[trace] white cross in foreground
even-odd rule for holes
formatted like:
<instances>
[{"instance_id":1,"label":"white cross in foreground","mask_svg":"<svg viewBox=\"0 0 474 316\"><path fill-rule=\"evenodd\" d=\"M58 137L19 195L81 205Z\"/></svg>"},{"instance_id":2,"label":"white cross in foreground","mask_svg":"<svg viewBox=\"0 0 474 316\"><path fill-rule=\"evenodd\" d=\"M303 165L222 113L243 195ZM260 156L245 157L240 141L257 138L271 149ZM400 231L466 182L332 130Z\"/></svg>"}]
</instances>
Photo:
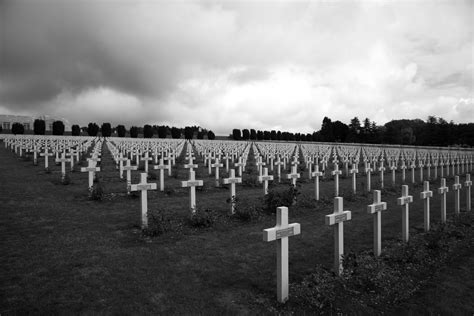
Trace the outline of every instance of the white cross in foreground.
<instances>
[{"instance_id":1,"label":"white cross in foreground","mask_svg":"<svg viewBox=\"0 0 474 316\"><path fill-rule=\"evenodd\" d=\"M89 194L92 195L93 185L94 176L95 172L99 172L100 171L100 167L96 167L96 162L92 160L88 160L88 165L87 167L83 167L81 168L81 172L88 172L88 182Z\"/></svg>"},{"instance_id":2,"label":"white cross in foreground","mask_svg":"<svg viewBox=\"0 0 474 316\"><path fill-rule=\"evenodd\" d=\"M441 222L444 223L446 222L446 194L449 190L449 189L446 185L446 180L445 178L441 178L441 186L442 187L438 188L438 192L441 196Z\"/></svg>"},{"instance_id":3,"label":"white cross in foreground","mask_svg":"<svg viewBox=\"0 0 474 316\"><path fill-rule=\"evenodd\" d=\"M408 195L408 185L402 185L402 197L398 198L397 199L397 204L402 206L402 239L404 242L408 242L409 236L409 203L413 203L413 196Z\"/></svg>"},{"instance_id":4,"label":"white cross in foreground","mask_svg":"<svg viewBox=\"0 0 474 316\"><path fill-rule=\"evenodd\" d=\"M374 254L379 257L381 253L381 211L386 210L387 208L387 202L381 202L381 190L373 190L373 204L367 206L367 210L369 214L374 214L373 229L374 227Z\"/></svg>"},{"instance_id":5,"label":"white cross in foreground","mask_svg":"<svg viewBox=\"0 0 474 316\"><path fill-rule=\"evenodd\" d=\"M147 183L147 173L141 173L141 179L140 183L131 185L131 191L141 191L141 211L142 225L142 229L143 229L147 228L148 224L147 211L147 191L150 190L154 190L158 189L156 183Z\"/></svg>"},{"instance_id":6,"label":"white cross in foreground","mask_svg":"<svg viewBox=\"0 0 474 316\"><path fill-rule=\"evenodd\" d=\"M351 219L351 211L343 211L343 197L334 197L334 214L326 215L325 219L326 221L326 225L333 226L334 224L334 241L335 245L334 252L334 271L337 275L341 274L343 269L342 264L342 258L344 251L344 239L343 222Z\"/></svg>"},{"instance_id":7,"label":"white cross in foreground","mask_svg":"<svg viewBox=\"0 0 474 316\"><path fill-rule=\"evenodd\" d=\"M425 201L424 202L424 231L427 232L430 230L430 205L429 201L432 196L433 196L433 192L429 190L429 181L424 181L424 186L423 190L420 194L420 198Z\"/></svg>"},{"instance_id":8,"label":"white cross in foreground","mask_svg":"<svg viewBox=\"0 0 474 316\"><path fill-rule=\"evenodd\" d=\"M455 176L455 183L454 183L452 188L455 193L455 214L456 216L460 214L460 190L462 185L461 184L459 181L459 176Z\"/></svg>"},{"instance_id":9,"label":"white cross in foreground","mask_svg":"<svg viewBox=\"0 0 474 316\"><path fill-rule=\"evenodd\" d=\"M235 169L230 169L230 174L229 178L224 178L223 181L224 184L231 184L231 190L230 194L231 198L231 213L234 214L235 212L235 199L236 195L235 186L236 183L240 183L242 182L242 178L240 177L235 177Z\"/></svg>"},{"instance_id":10,"label":"white cross in foreground","mask_svg":"<svg viewBox=\"0 0 474 316\"><path fill-rule=\"evenodd\" d=\"M182 185L182 187L189 187L190 189L190 209L193 215L196 211L196 194L195 192L196 186L203 186L203 180L196 180L195 177L195 172L191 170L190 171L190 179L186 181L181 181Z\"/></svg>"},{"instance_id":11,"label":"white cross in foreground","mask_svg":"<svg viewBox=\"0 0 474 316\"><path fill-rule=\"evenodd\" d=\"M277 207L277 222L275 227L263 230L263 240L267 242L277 240L277 296L278 302L283 303L287 301L289 294L288 285L289 281L288 262L288 237L300 234L301 228L299 223L294 223L288 224L288 207Z\"/></svg>"},{"instance_id":12,"label":"white cross in foreground","mask_svg":"<svg viewBox=\"0 0 474 316\"><path fill-rule=\"evenodd\" d=\"M268 175L268 168L266 167L264 168L263 169L263 175L259 176L258 178L260 183L264 182L263 188L264 192L264 195L267 195L268 193L268 181L273 181L273 177L272 175Z\"/></svg>"},{"instance_id":13,"label":"white cross in foreground","mask_svg":"<svg viewBox=\"0 0 474 316\"><path fill-rule=\"evenodd\" d=\"M466 199L467 197L466 205L466 209L467 211L471 211L471 190L472 182L470 178L470 174L466 174L466 176L465 187L467 188L466 193Z\"/></svg>"}]
</instances>

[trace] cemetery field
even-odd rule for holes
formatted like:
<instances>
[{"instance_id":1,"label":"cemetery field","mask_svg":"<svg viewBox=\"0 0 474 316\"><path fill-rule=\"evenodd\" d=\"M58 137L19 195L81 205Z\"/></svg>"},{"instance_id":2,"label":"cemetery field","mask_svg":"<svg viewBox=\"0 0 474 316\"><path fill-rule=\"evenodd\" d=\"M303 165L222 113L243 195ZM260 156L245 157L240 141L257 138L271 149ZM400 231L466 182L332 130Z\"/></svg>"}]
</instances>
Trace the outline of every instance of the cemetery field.
<instances>
[{"instance_id":1,"label":"cemetery field","mask_svg":"<svg viewBox=\"0 0 474 316\"><path fill-rule=\"evenodd\" d=\"M239 216L230 216L230 190L221 180L230 176L224 167L220 168L220 185L216 187L214 171L210 176L201 158L197 157L196 179L204 180L204 186L196 189L197 212L211 224L201 226L190 220L189 189L181 187L181 182L188 179L189 171L183 168L185 148L173 167L171 176L166 175L164 193L158 190L148 191L149 229L146 234L141 231L140 193L127 194L125 181L120 179L110 150L103 144L97 185L104 189L101 201L88 199L88 175L79 171L87 165L85 158L68 173L69 185L61 184L61 167L51 163L50 172L45 172L40 158L38 167L33 165L31 156L20 158L0 143L0 236L2 245L0 290L1 296L0 314L102 313L131 314L262 314L297 311L313 312L302 307L291 306L292 294L290 289L290 301L285 308L276 303L276 267L275 242L263 242L262 230L275 226L275 214L259 210L267 205L263 193L263 185L258 182L254 154L251 149L241 184L236 186L237 208L256 209L255 213ZM303 164L300 168L301 177L298 181L296 202L289 207L289 223L301 223L301 234L289 238L289 271L291 285L300 282L318 266L332 270L334 249L333 228L325 225L325 215L333 213L334 181L329 169L320 181L320 201L314 201L314 184ZM371 307L370 311L392 313L401 311L465 314L474 312L474 241L471 234L463 249L410 298L396 307L390 306ZM373 204L373 194L364 192L367 178L361 170L357 178L357 194L352 194L352 178L343 174L339 180L339 196L344 197L344 210L352 210L352 220L344 222L344 253L356 253L373 248L373 215L367 213L367 205ZM391 171L386 172L381 200L387 203L387 210L382 213L382 246L399 242L402 237L402 215L397 200L401 195L402 176L399 170L396 174L396 184L392 186ZM424 188L422 183L411 184L408 169L406 183L413 198L409 215L410 238L424 232L423 202L419 197ZM431 202L431 226L440 226L440 196L437 192L438 179L430 182L433 195ZM454 177L447 177L447 218L454 219ZM282 182L274 181L269 185L270 194L289 192L289 182L283 175L289 174L289 168L282 171ZM466 217L466 199L462 190L460 202L461 216ZM379 174L372 174L372 189L380 189ZM151 171L147 182L159 183L157 171ZM368 308L355 305L350 307L353 312L363 313ZM139 171L133 171L132 184L140 181ZM472 213L465 224L474 225ZM137 169L145 169L141 161Z\"/></svg>"}]
</instances>

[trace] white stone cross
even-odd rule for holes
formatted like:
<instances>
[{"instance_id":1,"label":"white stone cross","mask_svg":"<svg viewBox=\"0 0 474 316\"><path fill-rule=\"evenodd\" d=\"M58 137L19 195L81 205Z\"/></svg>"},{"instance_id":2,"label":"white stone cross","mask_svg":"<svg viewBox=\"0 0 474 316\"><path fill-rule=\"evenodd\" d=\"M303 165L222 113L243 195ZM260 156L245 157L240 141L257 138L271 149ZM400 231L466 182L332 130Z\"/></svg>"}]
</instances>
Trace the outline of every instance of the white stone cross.
<instances>
[{"instance_id":1,"label":"white stone cross","mask_svg":"<svg viewBox=\"0 0 474 316\"><path fill-rule=\"evenodd\" d=\"M220 163L220 162L218 158L217 157L214 164L211 164L211 167L215 168L215 184L217 188L219 185L219 168L224 166L222 165L224 164Z\"/></svg>"},{"instance_id":2,"label":"white stone cross","mask_svg":"<svg viewBox=\"0 0 474 316\"><path fill-rule=\"evenodd\" d=\"M133 170L137 170L138 168L137 166L133 166L132 167L131 162L128 158L126 161L126 165L123 168L126 172L127 193L129 195L130 195L131 189L131 171Z\"/></svg>"},{"instance_id":3,"label":"white stone cross","mask_svg":"<svg viewBox=\"0 0 474 316\"><path fill-rule=\"evenodd\" d=\"M194 171L190 171L190 176L189 180L185 181L181 181L182 187L189 187L190 189L190 209L193 215L196 211L196 186L203 186L203 180L196 180L195 177L195 173Z\"/></svg>"},{"instance_id":4,"label":"white stone cross","mask_svg":"<svg viewBox=\"0 0 474 316\"><path fill-rule=\"evenodd\" d=\"M288 224L288 207L277 207L277 221L275 227L263 230L263 240L266 242L277 240L277 301L284 304L288 299L289 295L289 272L288 237L301 234L301 227L299 223L294 223Z\"/></svg>"},{"instance_id":5,"label":"white stone cross","mask_svg":"<svg viewBox=\"0 0 474 316\"><path fill-rule=\"evenodd\" d=\"M342 263L342 259L344 252L344 239L343 222L351 219L351 211L343 211L343 197L334 197L334 213L329 215L325 216L326 225L334 226L334 242L335 246L334 251L334 272L338 275L342 274L343 268Z\"/></svg>"},{"instance_id":6,"label":"white stone cross","mask_svg":"<svg viewBox=\"0 0 474 316\"><path fill-rule=\"evenodd\" d=\"M41 151L39 148L38 148L36 144L35 144L32 150L33 154L33 163L36 167L37 163L38 165L37 160L37 154L42 152Z\"/></svg>"},{"instance_id":7,"label":"white stone cross","mask_svg":"<svg viewBox=\"0 0 474 316\"><path fill-rule=\"evenodd\" d=\"M231 199L231 213L234 214L235 212L235 206L236 192L235 187L236 189L236 183L240 183L242 182L242 178L240 177L235 177L235 169L230 169L230 174L229 178L224 178L223 181L224 184L231 184L231 189L230 193Z\"/></svg>"},{"instance_id":8,"label":"white stone cross","mask_svg":"<svg viewBox=\"0 0 474 316\"><path fill-rule=\"evenodd\" d=\"M456 216L460 214L460 191L462 186L460 182L459 181L459 176L455 176L455 182L452 187L455 194L455 214Z\"/></svg>"},{"instance_id":9,"label":"white stone cross","mask_svg":"<svg viewBox=\"0 0 474 316\"><path fill-rule=\"evenodd\" d=\"M123 179L123 169L124 171L123 166L124 168L123 163L123 162L129 160L125 157L123 157L123 153L121 152L120 151L119 158L118 156L117 160L119 163L119 169L120 179Z\"/></svg>"},{"instance_id":10,"label":"white stone cross","mask_svg":"<svg viewBox=\"0 0 474 316\"><path fill-rule=\"evenodd\" d=\"M275 163L274 164L276 167L277 165L277 172L278 182L282 181L281 180L281 166L285 163L280 160L280 155L277 155L277 159Z\"/></svg>"},{"instance_id":11,"label":"white stone cross","mask_svg":"<svg viewBox=\"0 0 474 316\"><path fill-rule=\"evenodd\" d=\"M258 161L256 163L257 166L259 171L259 175L258 179L259 177L259 182L262 183L262 179L261 181L260 179L262 176L263 166L267 165L266 164L265 162L262 162L262 158L260 157L258 157Z\"/></svg>"},{"instance_id":12,"label":"white stone cross","mask_svg":"<svg viewBox=\"0 0 474 316\"><path fill-rule=\"evenodd\" d=\"M402 197L398 198L397 199L397 204L402 206L402 239L404 242L408 242L409 238L409 203L413 203L413 196L408 195L408 185L402 185Z\"/></svg>"},{"instance_id":13,"label":"white stone cross","mask_svg":"<svg viewBox=\"0 0 474 316\"><path fill-rule=\"evenodd\" d=\"M411 177L412 183L415 183L415 170L416 166L415 164L415 160L413 160L411 166L410 164L411 173Z\"/></svg>"},{"instance_id":14,"label":"white stone cross","mask_svg":"<svg viewBox=\"0 0 474 316\"><path fill-rule=\"evenodd\" d=\"M390 168L392 171L392 185L395 185L396 181L396 173L397 167L395 162L393 162Z\"/></svg>"},{"instance_id":15,"label":"white stone cross","mask_svg":"<svg viewBox=\"0 0 474 316\"><path fill-rule=\"evenodd\" d=\"M356 163L353 163L350 172L352 175L352 186L353 192L355 195L356 191L356 177L358 172L358 168Z\"/></svg>"},{"instance_id":16,"label":"white stone cross","mask_svg":"<svg viewBox=\"0 0 474 316\"><path fill-rule=\"evenodd\" d=\"M169 164L167 165L164 164L163 158L160 158L159 162L161 163L159 165L155 165L153 166L154 170L160 170L160 191L163 192L164 190L164 171L165 169L169 169Z\"/></svg>"},{"instance_id":17,"label":"white stone cross","mask_svg":"<svg viewBox=\"0 0 474 316\"><path fill-rule=\"evenodd\" d=\"M242 157L239 157L238 162L233 164L236 167L238 167L238 176L241 177L242 177L242 174L243 168L245 165L246 164L242 162Z\"/></svg>"},{"instance_id":18,"label":"white stone cross","mask_svg":"<svg viewBox=\"0 0 474 316\"><path fill-rule=\"evenodd\" d=\"M402 160L402 166L399 168L402 169L402 182L405 183L406 179L406 175L405 170L406 172L407 167L405 163L405 160Z\"/></svg>"},{"instance_id":19,"label":"white stone cross","mask_svg":"<svg viewBox=\"0 0 474 316\"><path fill-rule=\"evenodd\" d=\"M266 167L264 168L263 169L263 175L261 176L259 176L259 182L262 183L262 182L264 183L263 185L264 195L267 195L268 193L268 181L273 181L273 177L272 175L268 175L268 168Z\"/></svg>"},{"instance_id":20,"label":"white stone cross","mask_svg":"<svg viewBox=\"0 0 474 316\"><path fill-rule=\"evenodd\" d=\"M333 177L334 175L335 187L335 195L336 197L339 196L339 175L343 174L342 173L339 169L338 164L336 161L334 165L334 169L332 172Z\"/></svg>"},{"instance_id":21,"label":"white stone cross","mask_svg":"<svg viewBox=\"0 0 474 316\"><path fill-rule=\"evenodd\" d=\"M323 175L322 172L319 171L319 165L317 164L315 164L315 170L316 171L312 172L312 177L314 177L315 189L315 198L318 202L319 198L319 177Z\"/></svg>"},{"instance_id":22,"label":"white stone cross","mask_svg":"<svg viewBox=\"0 0 474 316\"><path fill-rule=\"evenodd\" d=\"M88 186L89 194L91 197L93 188L93 183L95 172L99 172L100 171L100 167L97 167L95 162L92 160L88 160L88 165L87 167L83 167L81 168L81 172L88 172Z\"/></svg>"},{"instance_id":23,"label":"white stone cross","mask_svg":"<svg viewBox=\"0 0 474 316\"><path fill-rule=\"evenodd\" d=\"M466 179L465 183L466 191L466 199L467 197L466 204L466 209L467 211L471 211L471 190L472 182L470 178L470 174L466 174Z\"/></svg>"},{"instance_id":24,"label":"white stone cross","mask_svg":"<svg viewBox=\"0 0 474 316\"><path fill-rule=\"evenodd\" d=\"M367 192L370 192L371 190L371 173L373 170L370 166L370 161L367 165L366 172L367 178L367 182L366 186Z\"/></svg>"},{"instance_id":25,"label":"white stone cross","mask_svg":"<svg viewBox=\"0 0 474 316\"><path fill-rule=\"evenodd\" d=\"M291 179L292 181L292 185L295 186L296 186L296 179L299 179L301 174L297 173L297 166L296 164L292 166L292 173L286 175L287 179Z\"/></svg>"},{"instance_id":26,"label":"white stone cross","mask_svg":"<svg viewBox=\"0 0 474 316\"><path fill-rule=\"evenodd\" d=\"M383 189L384 187L384 171L387 169L384 167L384 163L382 158L381 163L381 164L379 168L378 169L380 173L381 188Z\"/></svg>"},{"instance_id":27,"label":"white stone cross","mask_svg":"<svg viewBox=\"0 0 474 316\"><path fill-rule=\"evenodd\" d=\"M446 186L446 180L445 178L441 178L441 186L442 187L438 188L438 192L441 196L441 221L442 223L446 223L446 193L449 192L449 188L450 187Z\"/></svg>"},{"instance_id":28,"label":"white stone cross","mask_svg":"<svg viewBox=\"0 0 474 316\"><path fill-rule=\"evenodd\" d=\"M49 170L49 157L54 155L53 154L53 153L48 152L49 147L47 146L45 146L45 150L44 153L40 153L40 156L43 156L45 159L44 163L45 165L45 170Z\"/></svg>"},{"instance_id":29,"label":"white stone cross","mask_svg":"<svg viewBox=\"0 0 474 316\"><path fill-rule=\"evenodd\" d=\"M420 182L423 182L423 173L424 165L423 161L419 160L420 176Z\"/></svg>"},{"instance_id":30,"label":"white stone cross","mask_svg":"<svg viewBox=\"0 0 474 316\"><path fill-rule=\"evenodd\" d=\"M149 155L148 150L146 150L145 153L144 157L140 159L140 161L144 161L144 170L147 175L148 173L148 169L149 161L153 160L152 159Z\"/></svg>"},{"instance_id":31,"label":"white stone cross","mask_svg":"<svg viewBox=\"0 0 474 316\"><path fill-rule=\"evenodd\" d=\"M140 183L131 185L131 191L141 191L141 212L142 226L141 224L142 229L143 229L147 228L148 224L147 209L147 191L150 190L154 190L158 189L156 183L147 183L147 173L140 173L141 179Z\"/></svg>"},{"instance_id":32,"label":"white stone cross","mask_svg":"<svg viewBox=\"0 0 474 316\"><path fill-rule=\"evenodd\" d=\"M433 192L429 190L429 181L424 181L424 185L423 190L420 194L420 198L424 201L423 205L424 211L424 231L427 232L430 230L430 198L432 198L433 194Z\"/></svg>"},{"instance_id":33,"label":"white stone cross","mask_svg":"<svg viewBox=\"0 0 474 316\"><path fill-rule=\"evenodd\" d=\"M229 161L231 158L227 152L226 152L224 157L221 158L225 160L226 173L227 172L229 172Z\"/></svg>"},{"instance_id":34,"label":"white stone cross","mask_svg":"<svg viewBox=\"0 0 474 316\"><path fill-rule=\"evenodd\" d=\"M65 180L66 175L66 171L65 166L67 161L68 163L70 160L70 158L66 158L65 156L65 152L62 152L61 157L56 159L56 163L61 163L61 175L62 173L61 179L63 183Z\"/></svg>"},{"instance_id":35,"label":"white stone cross","mask_svg":"<svg viewBox=\"0 0 474 316\"><path fill-rule=\"evenodd\" d=\"M185 163L184 168L189 169L191 170L189 171L193 171L195 169L193 168L198 168L198 165L193 163L193 156L190 155L187 159L188 159L188 164L186 164Z\"/></svg>"},{"instance_id":36,"label":"white stone cross","mask_svg":"<svg viewBox=\"0 0 474 316\"><path fill-rule=\"evenodd\" d=\"M387 202L381 202L381 190L374 190L373 195L373 204L367 206L367 210L369 214L374 214L373 220L374 238L374 254L379 257L381 253L381 212L387 209Z\"/></svg>"}]
</instances>

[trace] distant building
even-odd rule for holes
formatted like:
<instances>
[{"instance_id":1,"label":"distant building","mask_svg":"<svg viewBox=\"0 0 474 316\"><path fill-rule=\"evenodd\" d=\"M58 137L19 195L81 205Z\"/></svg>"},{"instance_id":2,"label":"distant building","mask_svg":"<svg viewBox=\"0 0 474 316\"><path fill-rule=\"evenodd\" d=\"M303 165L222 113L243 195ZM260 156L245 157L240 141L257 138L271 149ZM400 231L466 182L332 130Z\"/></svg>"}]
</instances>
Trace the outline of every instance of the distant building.
<instances>
[{"instance_id":1,"label":"distant building","mask_svg":"<svg viewBox=\"0 0 474 316\"><path fill-rule=\"evenodd\" d=\"M66 119L48 115L38 116L39 117L30 116L8 115L4 115L0 114L0 123L4 131L10 131L14 123L21 123L24 127L25 131L33 130L34 124L35 119L40 119L45 121L46 131L52 131L52 126L54 121L62 121L65 127L65 131L71 131L71 126L70 122Z\"/></svg>"}]
</instances>

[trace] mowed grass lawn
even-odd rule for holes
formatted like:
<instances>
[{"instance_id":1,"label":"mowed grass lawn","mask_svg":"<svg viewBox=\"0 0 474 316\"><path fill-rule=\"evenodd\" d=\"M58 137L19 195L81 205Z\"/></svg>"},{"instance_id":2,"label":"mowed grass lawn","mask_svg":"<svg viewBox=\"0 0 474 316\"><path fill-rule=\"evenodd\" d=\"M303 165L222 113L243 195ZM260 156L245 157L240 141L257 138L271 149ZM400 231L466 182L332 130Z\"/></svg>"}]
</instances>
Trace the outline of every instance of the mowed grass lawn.
<instances>
[{"instance_id":1,"label":"mowed grass lawn","mask_svg":"<svg viewBox=\"0 0 474 316\"><path fill-rule=\"evenodd\" d=\"M175 169L173 176L165 179L166 192L149 192L149 210L164 210L183 226L155 238L143 235L140 228L140 199L126 196L126 183L120 180L109 152L104 145L99 180L105 191L103 201L90 201L87 195L87 174L78 172L80 166L75 167L76 172L70 173L71 185L60 185L60 167L50 162L52 173L45 173L42 158L36 167L31 160L18 158L0 143L1 277L0 281L1 299L0 314L102 313L131 314L254 314L269 313L268 306L276 302L275 243L262 242L262 229L275 226L275 215L265 215L249 222L243 222L229 216L229 191L225 186L214 188L214 175L209 176L200 159L196 178L205 180L205 188L197 192L198 209L209 209L219 215L213 227L197 229L187 225L189 198L188 188L180 188L180 181L187 179L187 169ZM333 230L324 224L324 216L333 212L332 200L335 182L328 178L320 184L322 202L312 201L314 185L305 172L302 176L298 203L290 208L289 222L301 222L302 234L290 238L290 282L299 282L319 264L331 269L333 260ZM473 301L474 278L472 253L452 267L446 267L430 287L421 291L414 302L408 302L401 309L420 311L437 303L441 311L449 312L452 304L463 304L464 298ZM340 192L345 195L344 208L353 211L352 221L345 223L345 252L372 249L372 217L366 211L367 205L372 203L372 194L363 194L364 174L358 175L358 195L351 196L351 178L340 179ZM382 241L401 238L401 212L395 201L401 194L401 174L397 173L397 185L391 189L391 174L386 172L382 201L388 202L388 210L382 214ZM419 196L422 184L410 185L410 192L415 198L410 207L410 234L423 232L423 207ZM237 185L237 196L248 203L262 204L262 185L252 186L248 180L246 185ZM440 184L437 180L430 183L435 195L431 201L431 217L434 224L440 222L440 198L436 191ZM454 194L451 189L454 179L448 178L448 217L453 216ZM279 184L272 188L286 188L289 180L284 180ZM372 176L372 187L378 190L377 175ZM138 183L139 173L134 171L132 183ZM461 209L465 208L464 190L461 196ZM254 168L251 174L244 174L244 178L257 176ZM225 168L221 168L221 178L226 177Z\"/></svg>"}]
</instances>

